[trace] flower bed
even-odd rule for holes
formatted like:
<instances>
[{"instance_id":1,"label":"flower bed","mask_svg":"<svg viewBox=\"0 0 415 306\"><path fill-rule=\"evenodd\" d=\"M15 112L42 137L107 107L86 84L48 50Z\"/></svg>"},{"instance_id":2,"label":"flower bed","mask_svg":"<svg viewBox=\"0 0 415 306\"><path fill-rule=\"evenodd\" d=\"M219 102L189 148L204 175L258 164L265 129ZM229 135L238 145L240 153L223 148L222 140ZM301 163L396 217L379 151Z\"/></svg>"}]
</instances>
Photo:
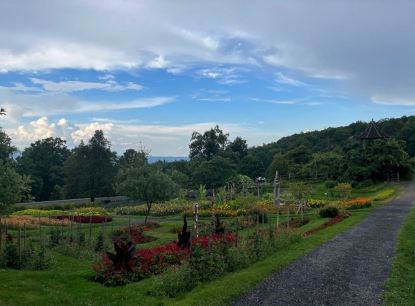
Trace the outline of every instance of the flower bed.
<instances>
[{"instance_id":1,"label":"flower bed","mask_svg":"<svg viewBox=\"0 0 415 306\"><path fill-rule=\"evenodd\" d=\"M150 212L150 216L156 216L154 217L163 216L176 215L182 213L187 210L193 207L194 203L189 201L183 201L174 200L164 203L155 203L153 204ZM143 204L142 205L121 207L116 209L115 212L120 215L147 215L147 206ZM199 209L207 208L211 205L209 202L203 201L205 202L199 203Z\"/></svg>"},{"instance_id":2,"label":"flower bed","mask_svg":"<svg viewBox=\"0 0 415 306\"><path fill-rule=\"evenodd\" d=\"M372 205L372 201L370 198L366 198L360 197L362 198L357 198L344 202L343 207L344 208L349 210L354 209L358 209L370 207Z\"/></svg>"},{"instance_id":3,"label":"flower bed","mask_svg":"<svg viewBox=\"0 0 415 306\"><path fill-rule=\"evenodd\" d=\"M3 225L7 224L8 229L16 229L26 227L26 229L35 229L39 228L39 224L44 225L59 225L66 226L71 223L67 220L57 220L53 218L44 217L22 216L16 216L12 215L12 216L4 218L0 218Z\"/></svg>"},{"instance_id":4,"label":"flower bed","mask_svg":"<svg viewBox=\"0 0 415 306\"><path fill-rule=\"evenodd\" d=\"M135 252L128 264L128 270L125 268L116 267L110 259L108 254L104 254L102 262L93 264L93 269L96 273L95 280L102 283L107 286L122 285L132 281L136 281L154 275L160 274L170 267L175 265L179 265L189 260L190 250L186 248L180 248L177 243L170 243L165 245L149 248L140 249ZM192 240L193 247L210 248L222 242L230 245L234 243L234 236L231 232L224 235L219 235L201 236Z\"/></svg>"},{"instance_id":5,"label":"flower bed","mask_svg":"<svg viewBox=\"0 0 415 306\"><path fill-rule=\"evenodd\" d=\"M307 202L307 206L313 208L320 208L330 204L330 202L326 200L318 199L308 199Z\"/></svg>"},{"instance_id":6,"label":"flower bed","mask_svg":"<svg viewBox=\"0 0 415 306\"><path fill-rule=\"evenodd\" d=\"M55 216L56 219L61 220L68 220L68 223L71 219L73 222L82 223L88 223L97 224L101 223L110 222L112 221L112 218L107 216L85 216L75 215L71 216L67 215L58 215L60 216Z\"/></svg>"},{"instance_id":7,"label":"flower bed","mask_svg":"<svg viewBox=\"0 0 415 306\"><path fill-rule=\"evenodd\" d=\"M33 209L25 209L23 210L17 211L12 214L12 215L17 216L39 216L43 217L61 215L63 211L59 210L53 210Z\"/></svg>"}]
</instances>

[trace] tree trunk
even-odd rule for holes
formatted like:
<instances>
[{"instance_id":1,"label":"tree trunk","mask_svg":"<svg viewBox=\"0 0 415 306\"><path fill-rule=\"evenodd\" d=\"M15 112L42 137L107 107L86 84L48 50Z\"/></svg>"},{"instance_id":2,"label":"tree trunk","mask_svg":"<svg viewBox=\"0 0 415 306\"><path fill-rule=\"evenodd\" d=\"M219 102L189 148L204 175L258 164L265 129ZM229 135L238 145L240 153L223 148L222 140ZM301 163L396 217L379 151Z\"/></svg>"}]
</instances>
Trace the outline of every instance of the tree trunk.
<instances>
[{"instance_id":1,"label":"tree trunk","mask_svg":"<svg viewBox=\"0 0 415 306\"><path fill-rule=\"evenodd\" d=\"M151 202L147 201L147 213L145 219L145 223L143 224L147 224L148 216L149 216L152 204Z\"/></svg>"}]
</instances>

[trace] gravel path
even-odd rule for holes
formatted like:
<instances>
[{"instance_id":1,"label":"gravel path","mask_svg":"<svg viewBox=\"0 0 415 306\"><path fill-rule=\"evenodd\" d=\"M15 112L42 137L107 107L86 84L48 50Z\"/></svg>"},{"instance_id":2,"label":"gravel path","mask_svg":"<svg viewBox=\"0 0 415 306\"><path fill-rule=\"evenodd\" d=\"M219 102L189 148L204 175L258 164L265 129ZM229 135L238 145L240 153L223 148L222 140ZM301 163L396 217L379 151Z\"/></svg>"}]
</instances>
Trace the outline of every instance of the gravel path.
<instances>
[{"instance_id":1,"label":"gravel path","mask_svg":"<svg viewBox=\"0 0 415 306\"><path fill-rule=\"evenodd\" d=\"M307 255L299 259L286 268L273 274L250 292L236 300L232 305L357 305L382 305L382 286L389 275L398 232L406 216L415 203L415 182L407 185L405 192L397 199L388 204L373 211L365 220L319 247Z\"/></svg>"}]
</instances>

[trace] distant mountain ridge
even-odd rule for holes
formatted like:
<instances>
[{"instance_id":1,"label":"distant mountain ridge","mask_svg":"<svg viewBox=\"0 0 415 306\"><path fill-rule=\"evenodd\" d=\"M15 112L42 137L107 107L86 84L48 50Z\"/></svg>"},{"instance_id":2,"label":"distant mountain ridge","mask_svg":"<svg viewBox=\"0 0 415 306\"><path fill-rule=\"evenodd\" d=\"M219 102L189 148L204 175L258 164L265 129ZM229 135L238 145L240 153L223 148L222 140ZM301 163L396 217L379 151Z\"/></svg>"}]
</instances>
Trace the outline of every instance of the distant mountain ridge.
<instances>
[{"instance_id":1,"label":"distant mountain ridge","mask_svg":"<svg viewBox=\"0 0 415 306\"><path fill-rule=\"evenodd\" d=\"M154 163L158 161L172 162L174 161L187 160L185 161L189 160L189 158L185 156L149 156L148 160L150 164L151 163Z\"/></svg>"}]
</instances>

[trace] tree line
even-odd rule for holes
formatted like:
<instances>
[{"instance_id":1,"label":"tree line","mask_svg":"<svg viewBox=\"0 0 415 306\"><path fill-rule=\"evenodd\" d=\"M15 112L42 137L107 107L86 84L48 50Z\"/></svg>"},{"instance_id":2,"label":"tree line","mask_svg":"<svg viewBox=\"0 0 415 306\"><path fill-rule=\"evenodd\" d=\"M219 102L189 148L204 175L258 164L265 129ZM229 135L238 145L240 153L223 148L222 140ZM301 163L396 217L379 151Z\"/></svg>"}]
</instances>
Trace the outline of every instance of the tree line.
<instances>
[{"instance_id":1,"label":"tree line","mask_svg":"<svg viewBox=\"0 0 415 306\"><path fill-rule=\"evenodd\" d=\"M0 128L0 204L32 199L36 201L86 197L94 198L103 196L124 195L143 201L150 207L152 202L166 200L177 195L184 190L196 190L201 184L209 188L220 188L230 182L250 185L259 177L265 177L271 181L277 169L282 177L301 180L309 178L337 182L349 182L353 184L368 184L389 179L398 173L401 178L411 178L414 163L415 147L415 117L404 117L397 119L384 120L378 124L391 138L362 143L354 137L364 130L367 124L358 121L348 126L292 135L281 139L276 142L249 148L246 141L240 137L232 139L217 126L203 133L194 132L191 136L189 148L189 160L183 160L170 162L160 161L152 164L148 162L148 151L128 149L119 157L111 148L111 143L99 129L87 142L82 142L72 150L67 147L65 140L58 138L47 138L36 141L19 153L6 133Z\"/></svg>"}]
</instances>

